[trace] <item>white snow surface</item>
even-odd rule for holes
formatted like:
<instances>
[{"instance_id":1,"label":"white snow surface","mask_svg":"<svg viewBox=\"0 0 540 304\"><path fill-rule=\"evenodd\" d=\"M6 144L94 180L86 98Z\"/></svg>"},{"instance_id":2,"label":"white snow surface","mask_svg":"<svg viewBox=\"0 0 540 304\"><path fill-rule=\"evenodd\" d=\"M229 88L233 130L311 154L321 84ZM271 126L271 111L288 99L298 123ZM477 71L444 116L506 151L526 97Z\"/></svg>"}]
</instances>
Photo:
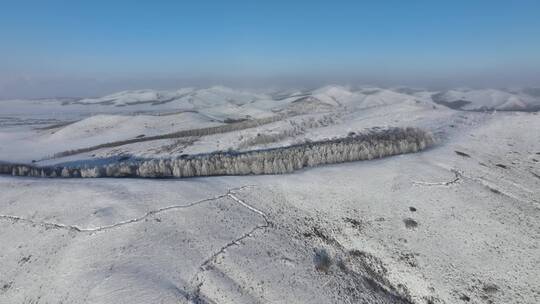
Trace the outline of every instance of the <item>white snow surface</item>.
<instances>
[{"instance_id":1,"label":"white snow surface","mask_svg":"<svg viewBox=\"0 0 540 304\"><path fill-rule=\"evenodd\" d=\"M440 92L394 88L327 86L319 89L259 92L218 87L169 91L146 90L123 92L99 98L0 101L0 161L31 163L42 165L95 161L115 156L158 158L230 150L244 151L284 146L308 140L328 139L379 127L418 127L433 133L437 140L436 146L422 152L374 160L312 168L284 175L207 177L186 179L64 179L0 176L0 303L487 303L540 303L540 259L540 115L532 110L539 100L530 90L457 89ZM156 139L106 147L62 157L52 157L59 152L178 132L193 131L193 136ZM197 129L226 127L224 132L200 136ZM465 100L471 102L456 110L441 103ZM262 121L259 125L243 128L241 121ZM431 97L439 93L438 104Z\"/></svg>"}]
</instances>

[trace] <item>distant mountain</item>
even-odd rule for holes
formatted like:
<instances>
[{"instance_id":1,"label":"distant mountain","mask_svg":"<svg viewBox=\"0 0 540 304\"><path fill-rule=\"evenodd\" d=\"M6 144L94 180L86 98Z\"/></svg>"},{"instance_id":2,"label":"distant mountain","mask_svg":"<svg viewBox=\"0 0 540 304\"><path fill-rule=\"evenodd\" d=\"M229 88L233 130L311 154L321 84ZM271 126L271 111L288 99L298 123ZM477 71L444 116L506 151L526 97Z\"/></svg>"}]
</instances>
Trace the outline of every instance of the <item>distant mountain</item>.
<instances>
[{"instance_id":1,"label":"distant mountain","mask_svg":"<svg viewBox=\"0 0 540 304\"><path fill-rule=\"evenodd\" d=\"M535 90L531 89L506 90L488 89L479 89L475 90L469 89L453 89L451 90L434 93L432 96L433 101L451 108L461 110L471 110L475 111L482 110L524 111L536 111L540 110L540 94L534 96Z\"/></svg>"},{"instance_id":2,"label":"distant mountain","mask_svg":"<svg viewBox=\"0 0 540 304\"><path fill-rule=\"evenodd\" d=\"M406 103L440 104L455 110L476 111L492 110L513 111L540 111L540 88L527 88L507 90L495 89L469 89L459 88L442 91L432 91L399 87L395 88L363 87L355 89L348 87L336 85L331 85L311 90L289 90L260 92L252 90L242 90L219 86L201 89L189 88L168 91L147 89L141 90L124 91L97 98L69 99L63 98L54 98L26 101L28 105L50 107L54 104L68 106L87 107L87 111L108 113L111 106L118 112L152 112L157 110L170 111L199 111L204 109L210 115L215 117L215 112L239 113L250 116L274 112L293 107L297 110L302 110L303 105L310 108L316 107L322 109L337 107L345 107L353 109L358 109ZM25 101L15 101L21 106ZM254 109L259 113L251 113ZM216 109L212 111L207 109Z\"/></svg>"}]
</instances>

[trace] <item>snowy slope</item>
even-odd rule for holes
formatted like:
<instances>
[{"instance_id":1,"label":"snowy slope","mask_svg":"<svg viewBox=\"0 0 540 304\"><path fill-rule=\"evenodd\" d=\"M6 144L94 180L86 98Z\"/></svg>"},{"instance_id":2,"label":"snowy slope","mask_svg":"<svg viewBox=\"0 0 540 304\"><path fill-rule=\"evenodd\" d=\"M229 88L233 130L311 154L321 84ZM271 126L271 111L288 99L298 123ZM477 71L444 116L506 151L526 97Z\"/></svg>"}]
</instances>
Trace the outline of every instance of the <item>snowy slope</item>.
<instances>
[{"instance_id":1,"label":"snowy slope","mask_svg":"<svg viewBox=\"0 0 540 304\"><path fill-rule=\"evenodd\" d=\"M189 112L162 116L140 115L96 115L68 125L41 137L43 140L50 143L57 142L67 142L75 140L92 142L95 143L133 138L137 136L153 136L170 132L217 125L220 123L213 122L208 118L197 113Z\"/></svg>"}]
</instances>

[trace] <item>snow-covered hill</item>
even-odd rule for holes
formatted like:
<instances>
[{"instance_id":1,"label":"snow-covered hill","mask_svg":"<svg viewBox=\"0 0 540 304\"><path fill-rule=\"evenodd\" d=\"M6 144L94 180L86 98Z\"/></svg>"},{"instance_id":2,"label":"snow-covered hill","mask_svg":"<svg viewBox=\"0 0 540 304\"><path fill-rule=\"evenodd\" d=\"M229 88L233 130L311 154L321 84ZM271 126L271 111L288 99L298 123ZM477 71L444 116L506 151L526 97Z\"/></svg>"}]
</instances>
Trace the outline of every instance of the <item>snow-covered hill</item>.
<instances>
[{"instance_id":1,"label":"snow-covered hill","mask_svg":"<svg viewBox=\"0 0 540 304\"><path fill-rule=\"evenodd\" d=\"M228 116L239 118L248 116L261 117L283 109L294 102L305 101L316 102L331 107L369 108L374 106L389 105L405 102L434 102L454 109L467 110L497 110L536 111L540 109L540 96L537 89L531 88L502 90L498 89L454 89L443 91L431 91L418 89L365 87L356 89L335 85L310 90L263 91L234 89L221 86L200 89L188 88L167 91L146 89L120 92L97 98L71 99L67 98L30 100L0 100L0 116L46 116L50 117L85 116L103 113L109 114L116 113L161 113L183 111L196 111L213 116L218 119L224 119Z\"/></svg>"},{"instance_id":2,"label":"snow-covered hill","mask_svg":"<svg viewBox=\"0 0 540 304\"><path fill-rule=\"evenodd\" d=\"M468 89L455 89L433 94L433 100L438 103L442 104L455 109L470 110L494 110L517 111L536 111L540 110L540 98L537 96L532 96L526 93L528 90L519 90L511 91L491 89L474 90Z\"/></svg>"},{"instance_id":3,"label":"snow-covered hill","mask_svg":"<svg viewBox=\"0 0 540 304\"><path fill-rule=\"evenodd\" d=\"M0 303L397 303L537 303L540 278L537 247L540 218L540 115L536 110L540 93L535 89L477 90L456 89L438 92L405 88L327 86L311 90L252 91L219 87L165 91L151 90L125 91L98 98L0 101L0 162L23 163L19 168L42 168L45 176L77 176L81 167L86 177L100 176L102 169L111 176L127 176L135 163L140 177L195 176L212 174L281 173L325 163L322 167L298 170L291 174L230 176L169 179L71 179L0 176ZM407 155L427 146L420 141L406 140L407 129L437 140L429 149ZM0 172L15 165L0 163ZM365 159L400 154L376 161ZM514 110L518 112L489 111L485 109ZM344 160L367 160L336 164Z\"/></svg>"},{"instance_id":4,"label":"snow-covered hill","mask_svg":"<svg viewBox=\"0 0 540 304\"><path fill-rule=\"evenodd\" d=\"M365 87L355 88L333 85L310 90L264 91L234 89L220 86L199 89L189 88L168 91L148 90L125 91L98 98L72 99L10 100L0 102L0 125L5 126L0 131L0 138L14 143L0 147L0 160L28 162L32 160L48 160L54 155L68 151L93 151L88 154L79 154L78 158L91 157L108 157L119 153L137 156L152 157L156 151L169 151L168 147L175 145L175 139L167 134L171 133L229 125L217 134L208 134L198 139L184 149L177 149L178 153L206 153L219 150L274 147L306 140L322 140L376 126L399 127L417 126L425 127L436 133L441 131L437 121L442 118L458 114L450 109L478 111L491 109L533 111L540 105L540 97L534 95L532 89L500 90L491 89L479 90L457 89L438 92L432 92L418 89ZM242 126L241 122L251 122L249 126ZM106 144L110 149L100 148ZM261 131L269 133L261 135Z\"/></svg>"}]
</instances>

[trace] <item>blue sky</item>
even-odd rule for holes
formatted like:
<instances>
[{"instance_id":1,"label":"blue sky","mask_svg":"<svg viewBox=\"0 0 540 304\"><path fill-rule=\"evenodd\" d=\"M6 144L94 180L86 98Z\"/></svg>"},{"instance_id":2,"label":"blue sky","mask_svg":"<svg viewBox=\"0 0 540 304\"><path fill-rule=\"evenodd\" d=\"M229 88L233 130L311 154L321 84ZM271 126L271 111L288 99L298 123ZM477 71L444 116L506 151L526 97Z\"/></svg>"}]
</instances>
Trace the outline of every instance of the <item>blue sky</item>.
<instances>
[{"instance_id":1,"label":"blue sky","mask_svg":"<svg viewBox=\"0 0 540 304\"><path fill-rule=\"evenodd\" d=\"M533 85L540 80L540 0L502 1L493 0L413 1L396 0L378 1L233 1L98 1L69 0L65 1L10 1L0 0L0 98L39 96L97 95L117 90L145 87L167 88L188 85L208 85L219 84L243 86L284 85L315 85L333 82L355 84L368 83L386 85Z\"/></svg>"}]
</instances>

